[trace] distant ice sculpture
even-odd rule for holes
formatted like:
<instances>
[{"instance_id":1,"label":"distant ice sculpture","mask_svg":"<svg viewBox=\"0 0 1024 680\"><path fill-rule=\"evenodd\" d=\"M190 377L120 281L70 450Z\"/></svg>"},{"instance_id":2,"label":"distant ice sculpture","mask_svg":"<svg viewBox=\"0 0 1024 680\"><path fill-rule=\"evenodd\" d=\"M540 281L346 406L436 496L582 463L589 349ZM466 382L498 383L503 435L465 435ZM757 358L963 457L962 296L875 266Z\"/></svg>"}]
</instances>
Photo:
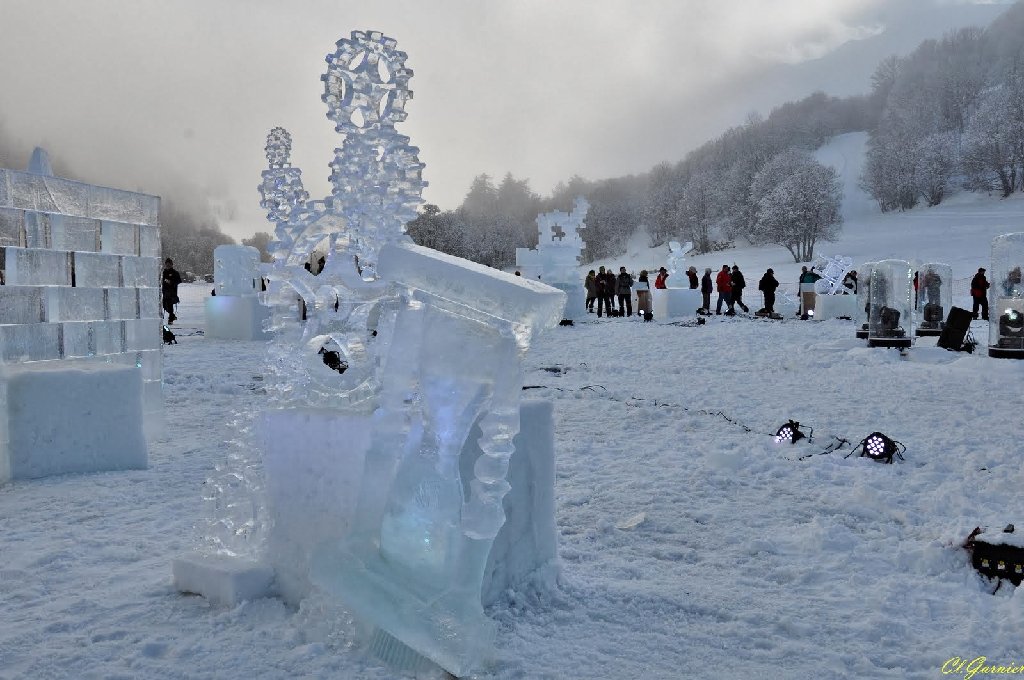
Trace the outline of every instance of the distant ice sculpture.
<instances>
[{"instance_id":1,"label":"distant ice sculpture","mask_svg":"<svg viewBox=\"0 0 1024 680\"><path fill-rule=\"evenodd\" d=\"M0 169L0 264L7 284L0 286L0 444L0 481L68 472L146 467L144 430L152 436L159 431L162 417L159 264L160 246L159 197L90 185L53 176L48 154L38 147L33 153L28 172Z\"/></svg>"},{"instance_id":2,"label":"distant ice sculpture","mask_svg":"<svg viewBox=\"0 0 1024 680\"><path fill-rule=\"evenodd\" d=\"M303 186L300 169L290 167L291 137L287 130L281 127L274 127L268 135L265 150L270 167L262 173L263 181L259 188L261 196L261 207L267 211L267 218L274 223L287 223L292 213L306 201L308 195Z\"/></svg>"},{"instance_id":3,"label":"distant ice sculpture","mask_svg":"<svg viewBox=\"0 0 1024 680\"><path fill-rule=\"evenodd\" d=\"M583 196L575 198L572 212L554 211L540 214L536 219L538 230L538 245L536 249L516 248L516 266L524 277L542 281L567 293L567 307L564 313L565 319L578 319L585 315L585 296L579 271L582 254L586 244L582 237L581 230L586 228L585 219L590 205Z\"/></svg>"},{"instance_id":4,"label":"distant ice sculpture","mask_svg":"<svg viewBox=\"0 0 1024 680\"><path fill-rule=\"evenodd\" d=\"M262 328L269 315L267 308L259 303L258 295L262 289L260 267L260 252L252 246L225 244L214 249L214 289L216 294L206 298L205 305L206 333L209 337L224 339L251 340L265 340L268 336Z\"/></svg>"},{"instance_id":5,"label":"distant ice sculpture","mask_svg":"<svg viewBox=\"0 0 1024 680\"><path fill-rule=\"evenodd\" d=\"M842 283L846 275L853 267L853 260L848 257L832 256L834 257L818 257L817 269L821 277L816 284L816 294L821 295L833 295L842 293L844 289Z\"/></svg>"},{"instance_id":6,"label":"distant ice sculpture","mask_svg":"<svg viewBox=\"0 0 1024 680\"><path fill-rule=\"evenodd\" d=\"M689 241L682 245L677 241L673 240L669 242L669 254L667 260L667 268L670 275L668 281L669 287L677 287L679 288L688 287L680 285L683 280L682 273L684 272L683 263L686 255L693 250L693 244Z\"/></svg>"}]
</instances>

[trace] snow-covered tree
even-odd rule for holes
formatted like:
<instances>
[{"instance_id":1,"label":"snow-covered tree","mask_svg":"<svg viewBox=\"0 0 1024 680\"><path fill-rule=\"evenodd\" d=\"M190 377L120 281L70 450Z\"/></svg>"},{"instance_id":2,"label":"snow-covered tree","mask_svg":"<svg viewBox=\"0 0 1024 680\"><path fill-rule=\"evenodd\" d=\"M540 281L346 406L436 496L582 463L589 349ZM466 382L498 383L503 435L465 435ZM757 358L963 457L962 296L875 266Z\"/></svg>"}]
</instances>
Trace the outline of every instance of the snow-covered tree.
<instances>
[{"instance_id":1,"label":"snow-covered tree","mask_svg":"<svg viewBox=\"0 0 1024 680\"><path fill-rule=\"evenodd\" d=\"M836 240L842 220L840 209L842 193L836 171L815 161L808 153L796 150L789 150L779 154L769 161L755 178L751 193L758 207L754 226L751 235L756 242L782 245L790 252L796 262L808 261L813 258L816 242Z\"/></svg>"},{"instance_id":2,"label":"snow-covered tree","mask_svg":"<svg viewBox=\"0 0 1024 680\"><path fill-rule=\"evenodd\" d=\"M962 144L963 167L970 187L977 190L990 191L999 191L1004 198L1020 188L1024 170L1024 78L1015 78L1011 83L994 87L984 93L977 110L971 118L963 137Z\"/></svg>"}]
</instances>

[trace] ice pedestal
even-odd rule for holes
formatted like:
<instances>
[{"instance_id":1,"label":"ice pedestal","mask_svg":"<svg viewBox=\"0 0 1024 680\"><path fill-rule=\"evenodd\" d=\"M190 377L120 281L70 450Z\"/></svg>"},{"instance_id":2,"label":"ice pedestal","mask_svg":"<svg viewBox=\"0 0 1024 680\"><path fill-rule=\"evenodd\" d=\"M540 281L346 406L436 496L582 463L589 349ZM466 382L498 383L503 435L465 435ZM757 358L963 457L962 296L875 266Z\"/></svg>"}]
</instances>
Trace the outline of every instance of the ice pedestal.
<instances>
[{"instance_id":1,"label":"ice pedestal","mask_svg":"<svg viewBox=\"0 0 1024 680\"><path fill-rule=\"evenodd\" d=\"M385 363L379 405L370 422L370 443L350 534L338 544L314 550L310 573L312 583L335 595L357 616L455 675L463 675L477 666L492 644L495 625L482 613L481 590L490 549L505 520L503 500L510 487L507 477L514 438L520 429L521 359L536 332L560 321L565 302L563 294L551 288L413 245L386 246L380 251L380 275L405 287ZM461 479L460 460L475 424L482 433L472 479Z\"/></svg>"},{"instance_id":2,"label":"ice pedestal","mask_svg":"<svg viewBox=\"0 0 1024 680\"><path fill-rule=\"evenodd\" d=\"M586 308L586 291L581 281L577 284L549 282L548 285L559 290L566 294L566 304L563 313L563 319L576 320L581 320L585 318L587 313Z\"/></svg>"},{"instance_id":3,"label":"ice pedestal","mask_svg":"<svg viewBox=\"0 0 1024 680\"><path fill-rule=\"evenodd\" d=\"M206 336L211 338L242 340L268 340L271 334L264 330L264 322L270 318L270 309L260 304L257 295L236 296L235 295L219 295L207 297L205 304Z\"/></svg>"},{"instance_id":4,"label":"ice pedestal","mask_svg":"<svg viewBox=\"0 0 1024 680\"><path fill-rule=\"evenodd\" d=\"M665 289L652 289L652 307L655 320L696 316L697 309L701 308L703 303L699 289L669 288Z\"/></svg>"},{"instance_id":5,"label":"ice pedestal","mask_svg":"<svg viewBox=\"0 0 1024 680\"><path fill-rule=\"evenodd\" d=\"M0 382L2 405L0 409L0 481L36 478L60 474L147 468L148 460L143 427L142 374L136 367L81 361L55 361L3 367Z\"/></svg>"},{"instance_id":6,"label":"ice pedestal","mask_svg":"<svg viewBox=\"0 0 1024 680\"><path fill-rule=\"evenodd\" d=\"M275 571L277 592L290 604L297 605L312 592L309 574L311 556L318 546L339 544L350 533L369 443L371 417L346 415L328 409L278 409L264 413L259 436L262 443L268 518L271 524L266 543L265 563ZM495 538L486 562L480 598L485 607L518 590L544 591L553 588L558 575L557 534L554 518L554 429L551 402L528 401L519 409L522 426L515 438L508 476L511 489L503 502L507 520ZM468 437L459 458L459 471L465 497L473 466L482 454L478 441L482 434L478 424Z\"/></svg>"},{"instance_id":7,"label":"ice pedestal","mask_svg":"<svg viewBox=\"0 0 1024 680\"><path fill-rule=\"evenodd\" d=\"M816 299L813 316L813 320L820 321L842 317L852 319L856 316L857 300L857 296L853 295L835 295L817 294Z\"/></svg>"}]
</instances>

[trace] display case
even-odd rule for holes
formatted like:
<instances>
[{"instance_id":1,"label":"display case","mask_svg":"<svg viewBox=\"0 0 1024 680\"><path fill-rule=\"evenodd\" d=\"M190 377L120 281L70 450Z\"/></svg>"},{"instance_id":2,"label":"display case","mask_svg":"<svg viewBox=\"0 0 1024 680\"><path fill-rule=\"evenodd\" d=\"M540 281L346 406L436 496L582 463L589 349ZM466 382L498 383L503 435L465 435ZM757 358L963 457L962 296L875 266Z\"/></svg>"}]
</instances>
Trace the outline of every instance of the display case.
<instances>
[{"instance_id":1,"label":"display case","mask_svg":"<svg viewBox=\"0 0 1024 680\"><path fill-rule=\"evenodd\" d=\"M946 316L952 305L952 269L949 265L940 263L925 263L918 271L918 287L916 301L917 322L915 332L919 336L939 336L944 328Z\"/></svg>"},{"instance_id":2,"label":"display case","mask_svg":"<svg viewBox=\"0 0 1024 680\"><path fill-rule=\"evenodd\" d=\"M875 263L870 276L868 338L869 345L873 347L911 347L913 340L913 272L910 263L900 260L886 260Z\"/></svg>"},{"instance_id":3,"label":"display case","mask_svg":"<svg viewBox=\"0 0 1024 680\"><path fill-rule=\"evenodd\" d=\"M1022 269L1024 265L1024 233L1013 233L996 237L992 243L992 259L989 274L990 287L989 292L990 309L989 314L989 356L1001 358L1024 358L1024 285L1022 281Z\"/></svg>"},{"instance_id":4,"label":"display case","mask_svg":"<svg viewBox=\"0 0 1024 680\"><path fill-rule=\"evenodd\" d=\"M856 311L854 318L856 330L856 338L864 340L868 339L870 296L869 298L871 272L874 266L875 262L865 262L857 268Z\"/></svg>"}]
</instances>

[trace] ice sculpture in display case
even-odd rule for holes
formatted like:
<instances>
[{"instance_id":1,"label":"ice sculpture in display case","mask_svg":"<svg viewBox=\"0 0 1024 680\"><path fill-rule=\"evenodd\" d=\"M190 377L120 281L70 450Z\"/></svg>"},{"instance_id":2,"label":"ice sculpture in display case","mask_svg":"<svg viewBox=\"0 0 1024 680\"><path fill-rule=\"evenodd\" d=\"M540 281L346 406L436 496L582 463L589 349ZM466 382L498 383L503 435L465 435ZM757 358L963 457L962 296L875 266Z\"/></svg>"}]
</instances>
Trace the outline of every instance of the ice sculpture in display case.
<instances>
[{"instance_id":1,"label":"ice sculpture in display case","mask_svg":"<svg viewBox=\"0 0 1024 680\"><path fill-rule=\"evenodd\" d=\"M989 273L990 291L989 356L1000 358L1024 358L1024 283L1021 278L1024 265L1024 233L1010 233L993 238L991 267Z\"/></svg>"},{"instance_id":2,"label":"ice sculpture in display case","mask_svg":"<svg viewBox=\"0 0 1024 680\"><path fill-rule=\"evenodd\" d=\"M554 211L540 214L536 219L538 231L538 245L536 249L516 248L516 267L525 278L542 281L565 292L567 296L567 305L563 318L571 320L583 318L586 314L585 301L585 291L579 271L583 251L586 245L580 231L586 227L585 219L590 206L584 197L576 197L572 212Z\"/></svg>"},{"instance_id":3,"label":"ice sculpture in display case","mask_svg":"<svg viewBox=\"0 0 1024 680\"><path fill-rule=\"evenodd\" d=\"M268 396L273 405L257 421L259 448L241 451L207 486L217 509L207 540L217 554L176 559L172 569L177 587L226 602L266 592L272 579L281 595L295 604L311 594L333 597L372 629L371 650L405 669L432 662L459 676L481 663L495 630L482 607L521 585L557 576L552 415L548 402L522 403L522 358L537 333L562 319L566 294L550 286L416 246L404 233L424 186L416 150L393 126L404 119L410 72L394 40L376 32L354 31L328 58L324 100L344 140L332 164L333 193L322 201L294 202L298 184L264 182L259 191L276 222L266 302L273 309ZM326 266L315 275L303 265L326 243Z\"/></svg>"},{"instance_id":4,"label":"ice sculpture in display case","mask_svg":"<svg viewBox=\"0 0 1024 680\"><path fill-rule=\"evenodd\" d=\"M53 176L45 150L35 149L28 172L0 169L0 250L5 282L0 292L0 481L56 474L147 467L145 435L157 435L162 421L159 197L85 184Z\"/></svg>"},{"instance_id":5,"label":"ice sculpture in display case","mask_svg":"<svg viewBox=\"0 0 1024 680\"><path fill-rule=\"evenodd\" d=\"M269 310L260 303L258 296L262 288L262 276L260 272L260 253L255 247L225 244L214 249L214 294L205 300L206 335L213 338L247 340L264 340L269 337L264 329L264 325L269 316Z\"/></svg>"},{"instance_id":6,"label":"ice sculpture in display case","mask_svg":"<svg viewBox=\"0 0 1024 680\"><path fill-rule=\"evenodd\" d=\"M909 262L898 260L884 260L874 264L870 275L868 341L870 346L903 348L910 347L913 341L913 271Z\"/></svg>"},{"instance_id":7,"label":"ice sculpture in display case","mask_svg":"<svg viewBox=\"0 0 1024 680\"><path fill-rule=\"evenodd\" d=\"M939 263L926 263L918 269L918 296L917 307L919 318L915 331L918 336L940 336L944 328L946 315L952 306L952 269L950 265Z\"/></svg>"},{"instance_id":8,"label":"ice sculpture in display case","mask_svg":"<svg viewBox=\"0 0 1024 680\"><path fill-rule=\"evenodd\" d=\"M867 341L869 333L870 301L871 273L875 262L865 262L858 267L857 275L856 309L854 318L856 330L856 338Z\"/></svg>"}]
</instances>

